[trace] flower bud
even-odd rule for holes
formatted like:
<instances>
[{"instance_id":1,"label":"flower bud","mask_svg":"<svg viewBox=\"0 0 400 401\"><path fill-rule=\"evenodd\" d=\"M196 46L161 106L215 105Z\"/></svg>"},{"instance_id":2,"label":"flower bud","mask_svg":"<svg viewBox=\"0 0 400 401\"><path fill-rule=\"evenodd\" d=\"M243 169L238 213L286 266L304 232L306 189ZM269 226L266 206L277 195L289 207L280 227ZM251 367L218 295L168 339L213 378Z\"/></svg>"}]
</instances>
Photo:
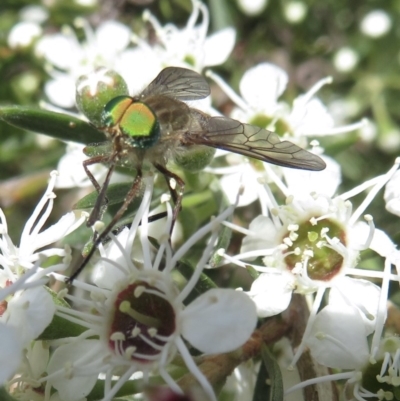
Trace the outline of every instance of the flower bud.
<instances>
[{"instance_id":1,"label":"flower bud","mask_svg":"<svg viewBox=\"0 0 400 401\"><path fill-rule=\"evenodd\" d=\"M76 101L79 111L87 117L91 122L97 126L101 126L101 115L106 104L115 97L128 94L128 88L126 83L122 77L113 70L109 70L104 67L101 67L88 74L82 76L77 80L76 87Z\"/></svg>"}]
</instances>

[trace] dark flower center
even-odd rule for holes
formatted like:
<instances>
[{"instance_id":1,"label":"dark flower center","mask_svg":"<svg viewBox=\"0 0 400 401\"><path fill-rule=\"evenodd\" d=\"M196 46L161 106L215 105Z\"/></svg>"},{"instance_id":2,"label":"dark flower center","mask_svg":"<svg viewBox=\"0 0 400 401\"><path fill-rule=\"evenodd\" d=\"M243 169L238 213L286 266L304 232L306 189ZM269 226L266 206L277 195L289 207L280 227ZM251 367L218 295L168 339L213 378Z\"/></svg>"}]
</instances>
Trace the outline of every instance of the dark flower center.
<instances>
[{"instance_id":1,"label":"dark flower center","mask_svg":"<svg viewBox=\"0 0 400 401\"><path fill-rule=\"evenodd\" d=\"M150 285L143 281L136 281L118 294L114 304L115 309L113 318L110 329L109 342L110 347L118 353L122 354L131 359L143 361L152 360L151 357L159 354L166 343L168 338L175 330L175 311L170 303L159 289Z\"/></svg>"}]
</instances>

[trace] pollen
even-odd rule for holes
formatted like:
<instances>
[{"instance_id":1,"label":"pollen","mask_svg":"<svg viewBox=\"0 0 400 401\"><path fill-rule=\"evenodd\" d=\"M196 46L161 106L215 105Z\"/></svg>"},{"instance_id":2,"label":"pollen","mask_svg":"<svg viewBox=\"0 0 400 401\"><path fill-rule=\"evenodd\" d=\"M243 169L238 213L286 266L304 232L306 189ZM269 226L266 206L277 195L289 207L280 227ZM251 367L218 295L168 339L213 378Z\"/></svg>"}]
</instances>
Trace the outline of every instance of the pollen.
<instances>
[{"instance_id":1,"label":"pollen","mask_svg":"<svg viewBox=\"0 0 400 401\"><path fill-rule=\"evenodd\" d=\"M131 359L134 354L137 350L137 347L133 346L129 346L131 347L126 348L125 353L126 354L124 354L127 359Z\"/></svg>"},{"instance_id":2,"label":"pollen","mask_svg":"<svg viewBox=\"0 0 400 401\"><path fill-rule=\"evenodd\" d=\"M176 186L177 184L175 179L171 178L169 181L170 186L174 191L176 188Z\"/></svg>"},{"instance_id":3,"label":"pollen","mask_svg":"<svg viewBox=\"0 0 400 401\"><path fill-rule=\"evenodd\" d=\"M291 239L287 237L283 239L284 244L288 246L289 247L291 247L293 244L292 240L289 240Z\"/></svg>"},{"instance_id":4,"label":"pollen","mask_svg":"<svg viewBox=\"0 0 400 401\"><path fill-rule=\"evenodd\" d=\"M124 341L125 339L125 337L123 333L121 332L115 332L110 336L110 340L115 342L120 341Z\"/></svg>"},{"instance_id":5,"label":"pollen","mask_svg":"<svg viewBox=\"0 0 400 401\"><path fill-rule=\"evenodd\" d=\"M314 252L313 251L309 249L310 250L305 250L303 254L306 257L312 258L314 256Z\"/></svg>"},{"instance_id":6,"label":"pollen","mask_svg":"<svg viewBox=\"0 0 400 401\"><path fill-rule=\"evenodd\" d=\"M138 298L144 293L145 289L145 287L141 286L139 286L135 288L133 295L137 298Z\"/></svg>"},{"instance_id":7,"label":"pollen","mask_svg":"<svg viewBox=\"0 0 400 401\"><path fill-rule=\"evenodd\" d=\"M312 225L314 226L317 225L318 222L316 218L314 217L313 217L309 220L311 224Z\"/></svg>"},{"instance_id":8,"label":"pollen","mask_svg":"<svg viewBox=\"0 0 400 401\"><path fill-rule=\"evenodd\" d=\"M139 327L135 327L131 332L131 336L129 337L133 338L137 337L141 332L141 331Z\"/></svg>"},{"instance_id":9,"label":"pollen","mask_svg":"<svg viewBox=\"0 0 400 401\"><path fill-rule=\"evenodd\" d=\"M156 328L149 328L148 331L147 331L150 336L150 337L154 337L156 336L158 332Z\"/></svg>"}]
</instances>

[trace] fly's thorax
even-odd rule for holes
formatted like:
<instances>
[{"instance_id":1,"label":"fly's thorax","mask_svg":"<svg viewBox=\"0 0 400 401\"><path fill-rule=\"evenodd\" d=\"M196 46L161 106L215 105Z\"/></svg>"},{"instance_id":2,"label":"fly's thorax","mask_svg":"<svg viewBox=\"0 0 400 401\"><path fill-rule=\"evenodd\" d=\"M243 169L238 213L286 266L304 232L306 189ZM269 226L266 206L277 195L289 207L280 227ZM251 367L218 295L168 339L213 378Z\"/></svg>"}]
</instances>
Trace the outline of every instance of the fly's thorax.
<instances>
[{"instance_id":1,"label":"fly's thorax","mask_svg":"<svg viewBox=\"0 0 400 401\"><path fill-rule=\"evenodd\" d=\"M154 111L161 129L161 136L179 137L182 133L187 131L190 127L191 119L190 109L186 103L180 101L166 96L158 95L154 96L148 97L145 100L145 104Z\"/></svg>"},{"instance_id":2,"label":"fly's thorax","mask_svg":"<svg viewBox=\"0 0 400 401\"><path fill-rule=\"evenodd\" d=\"M106 132L114 136L118 134L124 136L124 142L127 146L142 149L148 149L156 144L160 137L160 125L156 115L150 106L146 103L135 101L134 98L127 96L118 96L106 104L102 116L102 124Z\"/></svg>"}]
</instances>

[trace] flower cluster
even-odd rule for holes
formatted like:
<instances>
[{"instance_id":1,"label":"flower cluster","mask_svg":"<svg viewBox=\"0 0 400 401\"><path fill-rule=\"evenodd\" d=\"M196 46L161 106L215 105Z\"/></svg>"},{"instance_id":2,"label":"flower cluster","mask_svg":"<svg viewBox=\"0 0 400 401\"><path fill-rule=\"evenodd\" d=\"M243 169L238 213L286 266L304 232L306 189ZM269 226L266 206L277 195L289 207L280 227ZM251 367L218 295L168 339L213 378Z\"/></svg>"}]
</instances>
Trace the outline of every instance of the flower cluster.
<instances>
[{"instance_id":1,"label":"flower cluster","mask_svg":"<svg viewBox=\"0 0 400 401\"><path fill-rule=\"evenodd\" d=\"M327 107L318 95L334 79L329 76L314 81L304 93L292 97L289 74L281 67L265 60L237 68L238 91L231 87L219 66L227 61L235 46L236 30L212 19L206 5L198 0L191 0L191 13L181 27L163 21L146 9L132 26L111 19L93 26L82 16L55 34L43 29L51 15L40 8L29 8L7 38L10 50L32 47L37 62L42 64L49 77L44 84L44 112L0 107L1 120L52 135L67 142L66 151L58 163L58 172L52 171L47 189L22 231L19 247L10 238L5 211L0 211L0 383L15 400L71 401L132 399L245 400L292 396L328 381L334 386L331 399L319 394L316 399L334 400L339 387L345 400L398 399L399 373L398 309L387 300L400 277L400 253L390 235L380 226L386 211L400 217L400 158L393 157L392 166L348 189L352 163L344 163L333 144L356 142L359 131L368 130L369 122L363 118L347 124L346 115L334 115L334 102ZM360 23L360 32L371 38L382 38L391 30L392 20L380 9L366 14ZM81 189L71 208L53 226L46 223L53 212L56 187L59 195L71 188ZM333 58L338 71L350 73L360 61L352 49L344 47ZM282 9L288 24L298 24L306 18L307 7L299 1L289 1ZM238 11L250 16L260 15L267 6L265 1L239 0ZM387 209L376 215L372 206L383 191ZM224 27L208 34L211 23ZM68 141L71 132L80 143ZM59 133L50 132L59 123Z\"/></svg>"},{"instance_id":2,"label":"flower cluster","mask_svg":"<svg viewBox=\"0 0 400 401\"><path fill-rule=\"evenodd\" d=\"M2 210L0 210L1 224L1 233L0 248L1 252L0 289L1 305L0 312L0 328L2 335L2 344L0 348L0 358L2 367L0 377L2 383L11 378L22 363L23 352L27 351L30 347L30 342L38 337L52 321L55 311L55 306L50 292L45 286L48 282L50 273L64 271L70 264L70 251L69 247L44 249L49 245L63 238L82 224L86 218L86 212L70 212L65 215L54 225L42 231L44 225L52 210L55 196L53 191L57 177L57 172L52 172L47 190L25 226L22 233L19 247L15 246L8 234L7 222Z\"/></svg>"}]
</instances>

